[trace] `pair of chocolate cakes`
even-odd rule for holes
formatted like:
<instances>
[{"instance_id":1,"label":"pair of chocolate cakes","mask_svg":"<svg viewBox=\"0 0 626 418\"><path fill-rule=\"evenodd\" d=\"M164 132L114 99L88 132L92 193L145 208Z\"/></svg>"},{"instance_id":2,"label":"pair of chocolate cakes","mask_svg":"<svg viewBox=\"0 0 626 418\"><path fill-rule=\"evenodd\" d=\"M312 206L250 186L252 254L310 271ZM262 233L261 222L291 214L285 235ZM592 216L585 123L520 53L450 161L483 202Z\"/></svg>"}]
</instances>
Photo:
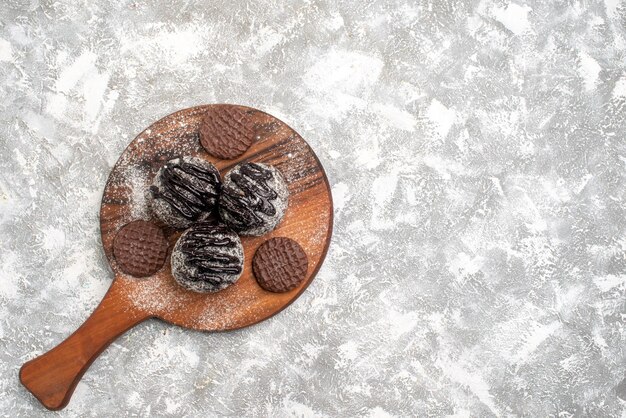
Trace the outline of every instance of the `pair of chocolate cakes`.
<instances>
[{"instance_id":1,"label":"pair of chocolate cakes","mask_svg":"<svg viewBox=\"0 0 626 418\"><path fill-rule=\"evenodd\" d=\"M171 271L176 282L186 289L196 292L217 292L235 283L243 272L244 252L240 236L261 236L275 229L282 219L288 206L288 187L279 170L269 165L250 162L239 164L226 173L222 179L218 170L213 164L199 157L181 156L168 161L157 171L150 188L150 205L154 216L167 226L185 230L175 244L171 254ZM168 243L161 228L153 222L137 220L123 226L115 237L113 251L116 260L123 272L137 277L151 276L163 266L167 257ZM285 292L293 289L305 278L308 265L306 254L297 242L288 238L276 237L266 241L256 251L252 264L254 276L261 287L271 292ZM201 145L209 154L222 159L232 159L243 155L257 138L245 113L233 108L225 111L221 108L209 110L204 116L199 131Z\"/></svg>"}]
</instances>

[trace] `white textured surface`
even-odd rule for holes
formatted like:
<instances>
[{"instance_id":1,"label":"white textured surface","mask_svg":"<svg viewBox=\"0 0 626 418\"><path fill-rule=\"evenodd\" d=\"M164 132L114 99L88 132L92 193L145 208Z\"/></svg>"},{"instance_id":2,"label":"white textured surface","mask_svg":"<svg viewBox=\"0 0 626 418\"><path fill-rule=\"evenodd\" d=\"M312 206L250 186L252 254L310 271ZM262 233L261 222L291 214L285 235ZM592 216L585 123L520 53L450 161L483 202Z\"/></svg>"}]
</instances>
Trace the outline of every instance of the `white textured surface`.
<instances>
[{"instance_id":1,"label":"white textured surface","mask_svg":"<svg viewBox=\"0 0 626 418\"><path fill-rule=\"evenodd\" d=\"M202 103L235 102L266 110L296 128L318 153L330 177L336 205L334 238L327 259L315 282L293 306L270 320L245 330L220 334L197 333L152 320L132 330L107 349L84 376L63 416L397 416L623 416L626 406L626 352L626 236L626 139L626 4L618 0L574 2L445 1L347 2L195 1L151 2L6 0L0 11L0 409L8 417L49 415L17 382L19 365L55 345L77 328L99 302L112 278L99 243L98 209L107 174L126 144L149 123L177 109Z\"/></svg>"}]
</instances>

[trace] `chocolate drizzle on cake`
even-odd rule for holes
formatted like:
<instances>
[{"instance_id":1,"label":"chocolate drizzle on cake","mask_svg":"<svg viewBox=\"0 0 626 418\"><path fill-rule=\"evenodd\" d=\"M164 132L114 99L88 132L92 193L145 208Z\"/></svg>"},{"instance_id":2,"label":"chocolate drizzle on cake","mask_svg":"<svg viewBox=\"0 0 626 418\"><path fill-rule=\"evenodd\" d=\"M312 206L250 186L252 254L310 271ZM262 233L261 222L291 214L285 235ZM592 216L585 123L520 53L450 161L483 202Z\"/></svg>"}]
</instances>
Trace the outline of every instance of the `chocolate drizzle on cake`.
<instances>
[{"instance_id":1,"label":"chocolate drizzle on cake","mask_svg":"<svg viewBox=\"0 0 626 418\"><path fill-rule=\"evenodd\" d=\"M195 274L187 279L191 281L205 281L217 286L224 282L224 275L234 275L242 273L241 258L228 253L227 249L232 249L236 247L237 243L227 236L233 233L223 226L209 223L198 223L193 226L181 239L180 249L185 256L185 262L188 267L195 268Z\"/></svg>"},{"instance_id":2,"label":"chocolate drizzle on cake","mask_svg":"<svg viewBox=\"0 0 626 418\"><path fill-rule=\"evenodd\" d=\"M233 173L230 178L238 187L240 191L232 188L224 189L221 202L222 208L228 212L235 227L244 228L256 227L262 224L263 221L257 212L263 213L268 216L274 216L276 213L276 209L270 201L275 200L278 196L275 190L270 187L268 183L273 177L273 173L269 170L254 163L248 163L241 166L238 173Z\"/></svg>"},{"instance_id":3,"label":"chocolate drizzle on cake","mask_svg":"<svg viewBox=\"0 0 626 418\"><path fill-rule=\"evenodd\" d=\"M211 211L218 197L220 185L219 173L215 170L211 170L201 166L190 163L178 158L167 162L160 175L161 187L152 186L150 190L154 198L164 200L177 212L186 219L192 221L197 219L200 214Z\"/></svg>"}]
</instances>

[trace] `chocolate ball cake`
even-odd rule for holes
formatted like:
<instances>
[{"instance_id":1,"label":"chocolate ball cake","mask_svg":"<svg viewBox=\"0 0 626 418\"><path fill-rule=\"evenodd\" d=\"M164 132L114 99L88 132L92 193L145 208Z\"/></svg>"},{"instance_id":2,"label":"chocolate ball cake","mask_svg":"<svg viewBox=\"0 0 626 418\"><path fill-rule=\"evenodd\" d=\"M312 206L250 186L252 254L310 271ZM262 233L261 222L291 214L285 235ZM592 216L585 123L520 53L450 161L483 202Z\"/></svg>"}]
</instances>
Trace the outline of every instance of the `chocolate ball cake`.
<instances>
[{"instance_id":1,"label":"chocolate ball cake","mask_svg":"<svg viewBox=\"0 0 626 418\"><path fill-rule=\"evenodd\" d=\"M244 254L241 242L237 234L223 225L206 222L196 223L184 232L175 244L171 257L171 267L173 277L180 285L189 290L202 293L219 291L236 282L239 278L243 270Z\"/></svg>"},{"instance_id":2,"label":"chocolate ball cake","mask_svg":"<svg viewBox=\"0 0 626 418\"><path fill-rule=\"evenodd\" d=\"M151 204L153 213L164 223L175 228L184 228L195 222L206 219L216 206L221 185L219 172L210 162L194 157L186 156L169 160L157 173L150 189L152 197Z\"/></svg>"},{"instance_id":3,"label":"chocolate ball cake","mask_svg":"<svg viewBox=\"0 0 626 418\"><path fill-rule=\"evenodd\" d=\"M260 236L274 229L282 219L288 204L288 189L284 178L276 168L268 165L257 163L244 163L236 166L226 174L223 181L222 190L219 200L219 214L224 223L232 229L242 235Z\"/></svg>"}]
</instances>

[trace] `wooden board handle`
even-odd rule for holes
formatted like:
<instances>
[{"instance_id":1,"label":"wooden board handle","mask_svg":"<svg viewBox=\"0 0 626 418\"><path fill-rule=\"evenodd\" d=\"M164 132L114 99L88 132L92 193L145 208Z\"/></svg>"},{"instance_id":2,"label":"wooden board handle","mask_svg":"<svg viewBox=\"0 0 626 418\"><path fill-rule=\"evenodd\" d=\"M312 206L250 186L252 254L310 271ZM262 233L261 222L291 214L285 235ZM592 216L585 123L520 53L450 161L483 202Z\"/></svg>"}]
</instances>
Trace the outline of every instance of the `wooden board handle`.
<instances>
[{"instance_id":1,"label":"wooden board handle","mask_svg":"<svg viewBox=\"0 0 626 418\"><path fill-rule=\"evenodd\" d=\"M121 297L122 286L119 281L115 280L100 304L91 315L72 335L48 352L24 364L20 370L19 376L22 383L45 407L51 410L58 410L64 408L68 403L75 388L82 376L99 354L113 341L119 336L137 324L151 316L129 307Z\"/></svg>"}]
</instances>

